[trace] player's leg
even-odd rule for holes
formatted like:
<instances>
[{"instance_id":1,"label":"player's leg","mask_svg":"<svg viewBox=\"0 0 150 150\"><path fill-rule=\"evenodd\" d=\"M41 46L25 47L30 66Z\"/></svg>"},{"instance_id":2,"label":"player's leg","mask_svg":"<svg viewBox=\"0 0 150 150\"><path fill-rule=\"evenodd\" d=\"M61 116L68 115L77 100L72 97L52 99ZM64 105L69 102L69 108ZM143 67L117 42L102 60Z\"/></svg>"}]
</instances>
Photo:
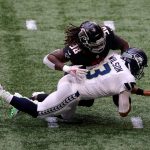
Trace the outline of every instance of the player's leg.
<instances>
[{"instance_id":1,"label":"player's leg","mask_svg":"<svg viewBox=\"0 0 150 150\"><path fill-rule=\"evenodd\" d=\"M93 105L94 101L94 99L90 99L92 100L80 100L77 105L80 106L87 107L91 107ZM44 93L42 94L38 94L29 98L30 99L34 101L35 100L39 101L37 102L42 102L49 94ZM68 116L72 116L73 115L75 111L75 107L73 105L73 108L68 112L64 112L66 113L62 114L62 119L69 120L66 118L72 118ZM19 112L16 108L13 107L11 110L11 112L10 116L13 117Z\"/></svg>"},{"instance_id":2,"label":"player's leg","mask_svg":"<svg viewBox=\"0 0 150 150\"><path fill-rule=\"evenodd\" d=\"M34 92L34 96L33 94L32 97L28 98L34 101L37 100L35 101L41 102L50 94L47 94L43 92ZM20 111L14 107L12 107L10 111L10 116L11 118L17 115L17 113L18 115ZM16 96L16 94L15 92L14 96L21 97L22 97L22 94L21 96L18 92ZM43 94L38 94L41 93ZM18 94L19 94L19 95L18 96Z\"/></svg>"},{"instance_id":3,"label":"player's leg","mask_svg":"<svg viewBox=\"0 0 150 150\"><path fill-rule=\"evenodd\" d=\"M77 101L75 101L75 102L69 105L68 107L72 108L71 109L66 111L67 112L62 113L61 115L57 116L58 118L58 120L65 122L66 122L70 121L68 122L72 121L72 119L74 116L76 109L77 106L79 102ZM42 102L47 96L48 98L48 94L40 94L36 95L30 98L33 100L39 100L37 101Z\"/></svg>"},{"instance_id":4,"label":"player's leg","mask_svg":"<svg viewBox=\"0 0 150 150\"><path fill-rule=\"evenodd\" d=\"M38 105L38 109L40 117L41 116L48 116L50 114L54 116L57 116L71 109L73 109L69 106L76 101L77 101L77 100L79 96L79 92L74 88L73 88L71 84L67 82L63 82L63 84L59 84L58 87L57 91L52 93L47 97L46 98L43 102L41 102L37 103L41 105ZM50 107L47 106L52 106Z\"/></svg>"},{"instance_id":5,"label":"player's leg","mask_svg":"<svg viewBox=\"0 0 150 150\"><path fill-rule=\"evenodd\" d=\"M37 108L37 104L36 104L32 101L26 98L20 97L15 96L11 94L7 91L6 92L0 84L0 97L2 98L11 105L18 109L19 110L25 112L34 117L37 117L38 115Z\"/></svg>"},{"instance_id":6,"label":"player's leg","mask_svg":"<svg viewBox=\"0 0 150 150\"><path fill-rule=\"evenodd\" d=\"M66 107L78 99L79 95L78 91L74 89L71 88L71 84L67 83L63 83L56 92L54 92L47 97L43 102L38 102L37 104L29 99L27 98L21 97L17 97L2 89L2 87L0 87L0 96L13 106L19 110L29 114L34 117L36 117L40 116L40 117L52 115L58 115L66 111L70 107Z\"/></svg>"},{"instance_id":7,"label":"player's leg","mask_svg":"<svg viewBox=\"0 0 150 150\"><path fill-rule=\"evenodd\" d=\"M90 99L92 100L80 100L78 104L78 106L80 106L91 107L94 103L94 99ZM49 94L45 93L43 94L39 94L31 97L30 99L40 101L38 102L42 102Z\"/></svg>"}]
</instances>

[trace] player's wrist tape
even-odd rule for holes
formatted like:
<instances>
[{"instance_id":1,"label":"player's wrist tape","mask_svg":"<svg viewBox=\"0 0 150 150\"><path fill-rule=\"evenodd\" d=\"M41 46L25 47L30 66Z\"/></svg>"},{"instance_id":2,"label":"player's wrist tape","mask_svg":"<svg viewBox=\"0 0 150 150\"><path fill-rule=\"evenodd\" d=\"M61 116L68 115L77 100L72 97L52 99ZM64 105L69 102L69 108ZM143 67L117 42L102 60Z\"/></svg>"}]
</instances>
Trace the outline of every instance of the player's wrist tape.
<instances>
[{"instance_id":1,"label":"player's wrist tape","mask_svg":"<svg viewBox=\"0 0 150 150\"><path fill-rule=\"evenodd\" d=\"M144 91L145 90L138 88L136 92L137 95L144 95Z\"/></svg>"},{"instance_id":2,"label":"player's wrist tape","mask_svg":"<svg viewBox=\"0 0 150 150\"><path fill-rule=\"evenodd\" d=\"M70 70L70 66L64 65L62 69L63 71L68 73Z\"/></svg>"}]
</instances>

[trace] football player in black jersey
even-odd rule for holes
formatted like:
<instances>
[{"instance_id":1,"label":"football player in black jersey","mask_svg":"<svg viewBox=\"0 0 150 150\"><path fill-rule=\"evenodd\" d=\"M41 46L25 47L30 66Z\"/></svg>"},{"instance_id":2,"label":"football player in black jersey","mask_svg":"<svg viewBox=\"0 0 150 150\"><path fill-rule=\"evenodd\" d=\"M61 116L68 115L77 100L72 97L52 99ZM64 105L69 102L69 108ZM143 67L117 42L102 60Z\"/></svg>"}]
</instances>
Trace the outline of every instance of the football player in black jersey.
<instances>
[{"instance_id":1,"label":"football player in black jersey","mask_svg":"<svg viewBox=\"0 0 150 150\"><path fill-rule=\"evenodd\" d=\"M65 33L65 47L61 49L58 49L50 53L44 57L43 61L45 65L52 69L64 71L64 72L73 74L80 73L85 73L87 68L98 64L106 57L110 50L121 50L121 53L125 51L125 50L129 48L129 46L128 42L123 39L119 36L114 33L110 28L106 26L102 26L94 22L89 21L85 21L79 26L70 25L66 30ZM85 106L89 107L89 106L93 105L94 100L90 100L84 101L81 100L79 103L79 106ZM49 94L40 94L35 97L32 98L37 100L41 101ZM70 60L71 64L72 65L66 65L64 64ZM80 69L81 67L82 64L82 68L86 68L85 69Z\"/></svg>"}]
</instances>

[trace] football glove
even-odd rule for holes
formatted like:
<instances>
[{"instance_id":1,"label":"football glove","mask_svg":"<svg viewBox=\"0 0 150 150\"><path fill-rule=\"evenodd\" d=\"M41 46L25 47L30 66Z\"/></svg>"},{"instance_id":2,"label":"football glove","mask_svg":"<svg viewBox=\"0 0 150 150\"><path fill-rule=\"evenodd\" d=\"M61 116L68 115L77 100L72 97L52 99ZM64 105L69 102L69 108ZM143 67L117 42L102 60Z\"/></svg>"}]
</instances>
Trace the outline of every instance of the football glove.
<instances>
[{"instance_id":1,"label":"football glove","mask_svg":"<svg viewBox=\"0 0 150 150\"><path fill-rule=\"evenodd\" d=\"M74 76L86 75L85 74L89 71L87 69L83 69L79 68L83 66L82 65L78 65L70 66L64 65L63 70L63 71L68 73Z\"/></svg>"}]
</instances>

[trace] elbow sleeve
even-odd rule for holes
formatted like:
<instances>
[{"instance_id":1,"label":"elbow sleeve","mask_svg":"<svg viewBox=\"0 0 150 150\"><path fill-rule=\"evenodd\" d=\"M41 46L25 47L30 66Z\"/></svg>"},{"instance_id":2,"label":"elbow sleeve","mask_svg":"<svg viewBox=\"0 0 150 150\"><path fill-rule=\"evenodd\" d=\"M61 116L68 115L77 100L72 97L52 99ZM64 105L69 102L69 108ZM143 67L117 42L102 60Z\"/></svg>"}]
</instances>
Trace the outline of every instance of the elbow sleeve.
<instances>
[{"instance_id":1,"label":"elbow sleeve","mask_svg":"<svg viewBox=\"0 0 150 150\"><path fill-rule=\"evenodd\" d=\"M55 69L55 64L51 62L48 58L48 55L46 55L43 59L43 63L51 69L55 70L53 69Z\"/></svg>"}]
</instances>

